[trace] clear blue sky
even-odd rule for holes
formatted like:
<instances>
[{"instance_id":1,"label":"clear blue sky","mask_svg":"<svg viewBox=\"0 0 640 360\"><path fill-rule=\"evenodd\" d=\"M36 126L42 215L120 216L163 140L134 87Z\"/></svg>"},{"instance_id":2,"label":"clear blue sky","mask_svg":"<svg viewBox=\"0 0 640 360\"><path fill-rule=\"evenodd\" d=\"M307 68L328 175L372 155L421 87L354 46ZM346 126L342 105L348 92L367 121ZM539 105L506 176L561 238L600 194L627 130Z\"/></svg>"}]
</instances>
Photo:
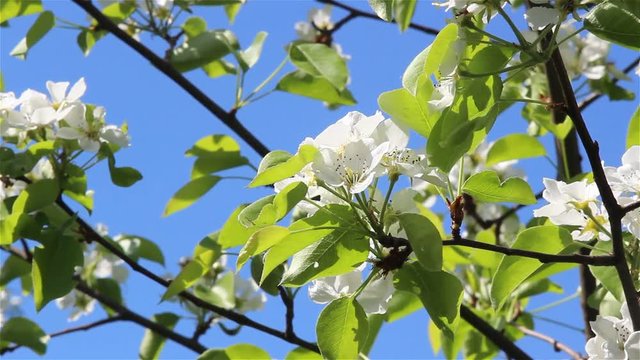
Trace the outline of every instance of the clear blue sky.
<instances>
[{"instance_id":1,"label":"clear blue sky","mask_svg":"<svg viewBox=\"0 0 640 360\"><path fill-rule=\"evenodd\" d=\"M132 147L117 154L119 164L134 166L142 172L144 179L132 188L118 188L110 183L105 163L89 173L90 187L95 190L95 212L88 219L91 224L102 222L109 226L111 234L123 232L151 238L163 248L167 262L167 269L147 263L156 273L177 273L179 256L188 255L203 236L218 229L238 203L255 200L267 192L263 189L246 189L246 183L236 180L223 181L207 196L190 208L166 218L160 217L166 201L188 180L192 162L182 154L201 136L232 133L184 92L113 36L102 39L86 59L76 45L77 31L55 29L30 52L27 61L16 60L8 55L36 17L17 19L0 32L0 65L7 90L19 93L29 87L44 92L46 80L74 82L84 76L89 88L83 100L106 106L108 122L117 124L127 120L132 138ZM305 136L313 136L352 109L371 115L377 108L376 98L381 92L400 87L401 74L412 58L432 41L432 36L410 30L401 35L396 26L367 19L356 19L337 33L335 39L352 58L348 63L352 80L351 90L360 104L329 111L316 101L277 92L239 112L240 120L270 148L294 151ZM247 89L260 83L284 57L283 44L295 38L293 23L306 18L309 8L320 5L310 1L254 1L246 5L231 28L246 48L258 31L269 31L262 58L248 76ZM54 339L49 343L47 358L135 358L144 329L130 323L115 323L84 333L78 333ZM371 358L433 358L427 335L427 316L423 309L408 318L384 326ZM618 164L623 151L627 123L638 102L609 102L604 100L589 108L585 115L594 137L599 141L604 161L612 165ZM164 289L132 272L123 290L128 307L147 316L177 309L173 304L157 304ZM295 346L245 327L237 337L229 337L214 328L201 340L209 347L222 347L241 342L255 343L279 359ZM66 323L67 313L59 311L52 302L36 316L31 301L24 304L24 313L50 332L105 317L101 309L73 324ZM226 109L232 105L234 77L210 80L201 71L193 71L187 76ZM310 302L304 291L296 301L296 330L303 339L315 339L314 324L321 307ZM513 109L499 119L489 139L494 140L510 132L525 132L527 123ZM271 298L263 311L249 314L257 320L283 328L284 308L278 298ZM536 192L542 188L541 176L553 177L555 172L545 160L524 161L521 166L529 172L529 181ZM86 24L86 18L79 8L67 1L45 1L45 7L65 19ZM437 28L444 26L446 15L426 2L420 2L414 21ZM583 336L578 333L538 321L537 328L583 351ZM542 315L582 327L577 303L573 301ZM565 294L540 297L531 303L535 307L573 293L579 282L575 270L554 278L565 287ZM563 357L553 352L549 344L529 339L520 343L539 358ZM204 7L198 9L212 28L227 27L227 21L220 9ZM194 353L167 341L162 358L192 358ZM619 68L627 65L635 55L630 51L613 47ZM190 335L194 322L184 318L175 330ZM10 354L6 358L32 358L37 356L26 348ZM256 165L260 159L243 143L242 151ZM639 85L637 75L624 86L637 91ZM366 0L350 3L368 10ZM156 39L150 43L161 52L163 44ZM346 14L334 8L334 20ZM551 145L548 135L544 143Z\"/></svg>"}]
</instances>

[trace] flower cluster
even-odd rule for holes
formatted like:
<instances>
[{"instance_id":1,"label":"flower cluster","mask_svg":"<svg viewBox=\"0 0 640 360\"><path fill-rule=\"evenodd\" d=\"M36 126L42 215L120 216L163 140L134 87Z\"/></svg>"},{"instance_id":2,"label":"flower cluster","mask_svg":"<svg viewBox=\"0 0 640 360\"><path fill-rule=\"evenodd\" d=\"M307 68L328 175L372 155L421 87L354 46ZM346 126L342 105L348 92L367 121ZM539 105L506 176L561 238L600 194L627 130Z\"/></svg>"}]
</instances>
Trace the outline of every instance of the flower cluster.
<instances>
[{"instance_id":1,"label":"flower cluster","mask_svg":"<svg viewBox=\"0 0 640 360\"><path fill-rule=\"evenodd\" d=\"M308 12L308 21L299 21L293 25L299 40L306 42L319 43L325 44L333 48L343 59L348 60L352 57L343 53L341 45L334 42L329 32L333 29L334 24L331 18L331 6L328 5L320 9L314 7Z\"/></svg>"},{"instance_id":2,"label":"flower cluster","mask_svg":"<svg viewBox=\"0 0 640 360\"><path fill-rule=\"evenodd\" d=\"M589 358L594 360L609 359L640 359L640 331L633 331L633 327L627 304L623 303L620 311L622 317L621 319L611 316L602 316L598 315L595 321L590 322L591 328L596 336L590 339L586 344L585 348Z\"/></svg>"},{"instance_id":3,"label":"flower cluster","mask_svg":"<svg viewBox=\"0 0 640 360\"><path fill-rule=\"evenodd\" d=\"M566 225L578 227L572 233L574 240L583 241L589 241L595 238L606 240L610 240L610 226L608 220L608 215L599 197L599 192L595 183L590 183L586 179L568 184L562 181L545 178L543 182L545 186L542 197L550 203L534 211L534 217L547 217L553 223L557 225ZM622 158L622 167L605 167L607 178L618 201L622 206L637 201L640 197L640 146L634 146L627 150ZM623 219L623 224L635 237L640 237L640 213L637 209L628 213Z\"/></svg>"},{"instance_id":4,"label":"flower cluster","mask_svg":"<svg viewBox=\"0 0 640 360\"><path fill-rule=\"evenodd\" d=\"M19 144L25 144L32 140L68 140L70 144L76 143L83 151L98 152L101 143L106 143L120 148L129 146L129 139L126 128L105 124L105 117L106 113L103 107L86 104L80 101L86 90L85 80L81 78L69 89L70 82L46 82L49 96L31 89L25 90L18 99L13 92L0 93L0 134L3 142L9 142Z\"/></svg>"}]
</instances>

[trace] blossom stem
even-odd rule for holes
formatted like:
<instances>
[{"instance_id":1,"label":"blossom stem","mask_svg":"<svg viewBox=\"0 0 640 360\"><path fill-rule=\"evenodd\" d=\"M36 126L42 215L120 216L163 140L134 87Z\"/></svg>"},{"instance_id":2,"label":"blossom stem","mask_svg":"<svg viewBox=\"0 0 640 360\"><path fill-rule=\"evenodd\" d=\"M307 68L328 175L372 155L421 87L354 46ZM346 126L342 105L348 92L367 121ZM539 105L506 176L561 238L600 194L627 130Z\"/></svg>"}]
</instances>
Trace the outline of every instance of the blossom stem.
<instances>
[{"instance_id":1,"label":"blossom stem","mask_svg":"<svg viewBox=\"0 0 640 360\"><path fill-rule=\"evenodd\" d=\"M501 45L505 47L513 48L517 48L520 49L520 47L515 44L508 41L488 32L476 26L473 22L469 21L470 22L465 22L464 25L465 26L477 32L486 36L495 41Z\"/></svg>"},{"instance_id":2,"label":"blossom stem","mask_svg":"<svg viewBox=\"0 0 640 360\"><path fill-rule=\"evenodd\" d=\"M270 75L262 82L241 102L240 106L242 106L248 104L250 99L254 96L266 86L282 69L287 63L289 59L288 55L287 55Z\"/></svg>"},{"instance_id":3,"label":"blossom stem","mask_svg":"<svg viewBox=\"0 0 640 360\"><path fill-rule=\"evenodd\" d=\"M373 279L377 276L379 272L379 268L375 267L374 268L365 280L358 288L350 297L354 299L356 299L360 294Z\"/></svg>"},{"instance_id":4,"label":"blossom stem","mask_svg":"<svg viewBox=\"0 0 640 360\"><path fill-rule=\"evenodd\" d=\"M547 102L533 99L521 98L501 98L496 101L498 102L519 102L530 103L548 106L550 104Z\"/></svg>"},{"instance_id":5,"label":"blossom stem","mask_svg":"<svg viewBox=\"0 0 640 360\"><path fill-rule=\"evenodd\" d=\"M553 302L536 308L528 311L528 313L534 314L537 313L542 312L562 304L572 300L581 296L579 291L576 292L568 296Z\"/></svg>"},{"instance_id":6,"label":"blossom stem","mask_svg":"<svg viewBox=\"0 0 640 360\"><path fill-rule=\"evenodd\" d=\"M379 218L379 222L384 225L384 216L386 212L393 188L394 187L396 182L397 182L397 178L392 177L389 182L389 186L387 191L385 195L384 202L382 206Z\"/></svg>"},{"instance_id":7,"label":"blossom stem","mask_svg":"<svg viewBox=\"0 0 640 360\"><path fill-rule=\"evenodd\" d=\"M509 26L513 32L516 37L522 48L526 48L527 47L527 43L523 36L515 24L509 16L504 10L501 6L497 6L496 9L501 16L502 16Z\"/></svg>"},{"instance_id":8,"label":"blossom stem","mask_svg":"<svg viewBox=\"0 0 640 360\"><path fill-rule=\"evenodd\" d=\"M462 191L462 185L464 178L464 168L465 158L463 155L460 160L460 167L458 177L457 191L456 195L459 196L461 195Z\"/></svg>"}]
</instances>

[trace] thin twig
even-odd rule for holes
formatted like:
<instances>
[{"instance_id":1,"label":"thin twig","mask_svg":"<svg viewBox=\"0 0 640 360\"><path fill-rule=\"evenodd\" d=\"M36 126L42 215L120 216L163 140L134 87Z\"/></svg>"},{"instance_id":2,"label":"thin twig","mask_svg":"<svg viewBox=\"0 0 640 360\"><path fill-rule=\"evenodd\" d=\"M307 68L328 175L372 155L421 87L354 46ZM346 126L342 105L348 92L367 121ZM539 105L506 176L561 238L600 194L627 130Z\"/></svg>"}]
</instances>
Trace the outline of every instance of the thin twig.
<instances>
[{"instance_id":1,"label":"thin twig","mask_svg":"<svg viewBox=\"0 0 640 360\"><path fill-rule=\"evenodd\" d=\"M601 98L605 94L597 92L599 93L594 92L588 95L578 106L581 112L582 111L594 102ZM640 57L638 57L622 70L626 75L630 72L640 64ZM612 84L615 84L620 80L617 78L612 79Z\"/></svg>"},{"instance_id":2,"label":"thin twig","mask_svg":"<svg viewBox=\"0 0 640 360\"><path fill-rule=\"evenodd\" d=\"M233 131L253 149L261 156L264 156L270 151L255 135L242 125L236 116L235 111L226 111L173 67L170 63L160 57L140 42L134 39L121 29L98 9L94 6L90 0L74 0L72 1L83 9L97 21L100 28L110 32L150 62L153 66L172 80Z\"/></svg>"},{"instance_id":3,"label":"thin twig","mask_svg":"<svg viewBox=\"0 0 640 360\"><path fill-rule=\"evenodd\" d=\"M277 288L283 303L285 304L286 312L285 319L286 317L285 334L288 336L295 336L293 324L294 314L294 304L293 299L288 292L286 288L282 286L278 286Z\"/></svg>"},{"instance_id":4,"label":"thin twig","mask_svg":"<svg viewBox=\"0 0 640 360\"><path fill-rule=\"evenodd\" d=\"M506 354L509 359L527 360L532 358L501 332L495 329L465 305L461 305L460 310L460 314L462 318L491 341Z\"/></svg>"},{"instance_id":5,"label":"thin twig","mask_svg":"<svg viewBox=\"0 0 640 360\"><path fill-rule=\"evenodd\" d=\"M529 336L534 337L541 340L551 344L556 352L563 352L569 355L572 359L577 360L582 360L586 359L582 355L571 348L567 345L549 336L523 326L518 324L511 324L519 330L525 334Z\"/></svg>"},{"instance_id":6,"label":"thin twig","mask_svg":"<svg viewBox=\"0 0 640 360\"><path fill-rule=\"evenodd\" d=\"M74 327L72 327L48 334L48 338L53 338L77 332L83 331L87 331L94 328L107 324L114 322L125 320L121 315L115 315L117 316L110 317L97 321ZM0 350L0 355L14 351L23 346L22 345L17 344L1 349Z\"/></svg>"},{"instance_id":7,"label":"thin twig","mask_svg":"<svg viewBox=\"0 0 640 360\"><path fill-rule=\"evenodd\" d=\"M383 19L379 18L376 14L368 12L346 5L334 0L316 0L319 2L325 4L329 4L347 11L355 17L360 17L367 18L375 20L384 21ZM428 34L432 35L436 35L440 32L433 28L411 22L408 27L415 30ZM395 20L390 21L395 23Z\"/></svg>"},{"instance_id":8,"label":"thin twig","mask_svg":"<svg viewBox=\"0 0 640 360\"><path fill-rule=\"evenodd\" d=\"M633 203L632 203L623 207L622 210L623 213L626 214L639 208L640 208L640 201L638 201Z\"/></svg>"}]
</instances>

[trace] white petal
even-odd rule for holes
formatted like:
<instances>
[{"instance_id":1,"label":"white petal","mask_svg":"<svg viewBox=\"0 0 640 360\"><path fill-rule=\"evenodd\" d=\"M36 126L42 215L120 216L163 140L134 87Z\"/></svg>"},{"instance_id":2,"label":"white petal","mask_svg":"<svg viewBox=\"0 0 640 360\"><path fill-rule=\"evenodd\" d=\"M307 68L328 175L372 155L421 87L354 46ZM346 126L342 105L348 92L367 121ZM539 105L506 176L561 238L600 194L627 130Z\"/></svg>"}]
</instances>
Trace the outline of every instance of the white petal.
<instances>
[{"instance_id":1,"label":"white petal","mask_svg":"<svg viewBox=\"0 0 640 360\"><path fill-rule=\"evenodd\" d=\"M122 148L129 146L129 136L120 129L114 125L107 125L100 130L100 137L104 140L111 144L115 144Z\"/></svg>"},{"instance_id":2,"label":"white petal","mask_svg":"<svg viewBox=\"0 0 640 360\"><path fill-rule=\"evenodd\" d=\"M100 147L100 143L98 141L91 139L87 137L82 137L78 139L79 145L83 150L91 152L95 152L94 153L98 151Z\"/></svg>"},{"instance_id":3,"label":"white petal","mask_svg":"<svg viewBox=\"0 0 640 360\"><path fill-rule=\"evenodd\" d=\"M539 7L535 7L526 11L524 16L528 23L531 28L535 30L540 30L544 29L548 25L557 23L560 14L558 10L554 8Z\"/></svg>"},{"instance_id":4,"label":"white petal","mask_svg":"<svg viewBox=\"0 0 640 360\"><path fill-rule=\"evenodd\" d=\"M79 132L77 129L68 127L61 127L56 134L56 137L64 139L73 140L82 138L84 136L83 133Z\"/></svg>"},{"instance_id":5,"label":"white petal","mask_svg":"<svg viewBox=\"0 0 640 360\"><path fill-rule=\"evenodd\" d=\"M89 132L89 126L87 122L85 117L85 113L86 109L84 104L75 104L70 106L64 119L70 126L79 129L83 130L85 132Z\"/></svg>"},{"instance_id":6,"label":"white petal","mask_svg":"<svg viewBox=\"0 0 640 360\"><path fill-rule=\"evenodd\" d=\"M48 90L52 100L55 103L61 103L65 98L66 91L69 85L69 82L57 82L47 81L46 86Z\"/></svg>"},{"instance_id":7,"label":"white petal","mask_svg":"<svg viewBox=\"0 0 640 360\"><path fill-rule=\"evenodd\" d=\"M373 280L362 292L357 298L357 300L363 308L367 314L381 314L386 312L390 300L394 291L393 280L392 274L388 274L386 277Z\"/></svg>"},{"instance_id":8,"label":"white petal","mask_svg":"<svg viewBox=\"0 0 640 360\"><path fill-rule=\"evenodd\" d=\"M66 98L66 101L71 102L73 102L79 99L84 94L86 90L86 86L84 78L82 77L73 85Z\"/></svg>"},{"instance_id":9,"label":"white petal","mask_svg":"<svg viewBox=\"0 0 640 360\"><path fill-rule=\"evenodd\" d=\"M56 121L56 111L51 107L45 107L43 108L36 109L33 113L31 117L31 124L38 126L45 126L50 124Z\"/></svg>"}]
</instances>

